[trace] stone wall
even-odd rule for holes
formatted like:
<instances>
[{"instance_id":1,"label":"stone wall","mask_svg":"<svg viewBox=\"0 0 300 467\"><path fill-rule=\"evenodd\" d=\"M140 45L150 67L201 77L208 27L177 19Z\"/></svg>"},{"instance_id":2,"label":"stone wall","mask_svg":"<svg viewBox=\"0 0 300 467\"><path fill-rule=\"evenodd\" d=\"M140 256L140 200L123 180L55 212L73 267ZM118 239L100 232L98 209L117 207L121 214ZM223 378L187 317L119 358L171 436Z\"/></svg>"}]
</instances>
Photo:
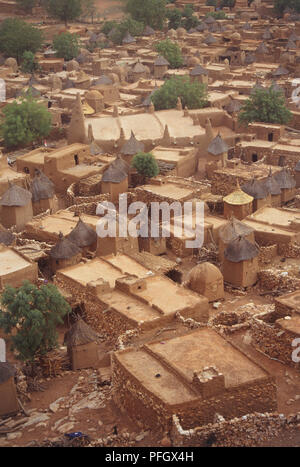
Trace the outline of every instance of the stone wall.
<instances>
[{"instance_id":1,"label":"stone wall","mask_svg":"<svg viewBox=\"0 0 300 467\"><path fill-rule=\"evenodd\" d=\"M294 363L292 360L292 352L295 350L292 346L293 340L299 336L287 330L282 330L282 328L273 322L277 319L282 318L282 315L279 310L270 317L274 324L266 322L263 320L256 317L251 320L251 329L252 345L259 350L271 358L277 359L279 361L292 367L300 368L299 363Z\"/></svg>"},{"instance_id":2,"label":"stone wall","mask_svg":"<svg viewBox=\"0 0 300 467\"><path fill-rule=\"evenodd\" d=\"M200 447L210 446L231 447L255 447L264 441L269 440L273 437L279 436L284 430L294 430L298 429L300 418L300 413L287 417L282 414L268 413L255 413L242 416L241 418L234 418L228 421L223 420L219 417L220 421L209 424L203 427L198 427L194 429L184 430L181 425L177 415L173 415L171 434L171 438L173 446Z\"/></svg>"}]
</instances>

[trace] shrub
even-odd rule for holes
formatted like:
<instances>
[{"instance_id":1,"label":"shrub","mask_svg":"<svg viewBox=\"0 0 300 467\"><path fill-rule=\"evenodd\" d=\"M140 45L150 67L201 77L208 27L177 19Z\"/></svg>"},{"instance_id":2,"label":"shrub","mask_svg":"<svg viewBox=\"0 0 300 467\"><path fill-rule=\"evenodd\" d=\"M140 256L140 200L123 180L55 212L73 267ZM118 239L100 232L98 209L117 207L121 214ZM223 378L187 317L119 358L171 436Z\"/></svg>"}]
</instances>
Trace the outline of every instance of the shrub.
<instances>
[{"instance_id":1,"label":"shrub","mask_svg":"<svg viewBox=\"0 0 300 467\"><path fill-rule=\"evenodd\" d=\"M159 110L175 108L179 97L181 100L183 107L187 106L190 109L204 108L207 104L207 89L205 85L196 81L191 81L187 75L183 77L173 77L165 82L163 86L154 93L151 98L156 110Z\"/></svg>"}]
</instances>

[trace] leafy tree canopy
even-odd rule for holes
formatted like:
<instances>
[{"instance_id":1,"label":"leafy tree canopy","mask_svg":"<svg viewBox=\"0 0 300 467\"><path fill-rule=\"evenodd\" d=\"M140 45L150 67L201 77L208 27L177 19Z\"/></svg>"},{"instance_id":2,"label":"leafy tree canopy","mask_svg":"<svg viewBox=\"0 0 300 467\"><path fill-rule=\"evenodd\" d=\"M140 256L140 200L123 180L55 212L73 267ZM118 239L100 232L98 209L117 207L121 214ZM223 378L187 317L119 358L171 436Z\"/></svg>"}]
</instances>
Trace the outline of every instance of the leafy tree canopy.
<instances>
[{"instance_id":1,"label":"leafy tree canopy","mask_svg":"<svg viewBox=\"0 0 300 467\"><path fill-rule=\"evenodd\" d=\"M300 13L300 0L274 0L274 6L279 15L283 15L284 11L288 8L293 10L297 13Z\"/></svg>"},{"instance_id":2,"label":"leafy tree canopy","mask_svg":"<svg viewBox=\"0 0 300 467\"><path fill-rule=\"evenodd\" d=\"M156 160L152 153L142 153L142 152L135 155L132 161L132 166L136 169L139 174L145 176L143 177L151 178L157 176L159 173L159 168Z\"/></svg>"},{"instance_id":3,"label":"leafy tree canopy","mask_svg":"<svg viewBox=\"0 0 300 467\"><path fill-rule=\"evenodd\" d=\"M56 52L58 57L63 58L67 61L71 60L78 56L79 54L80 43L79 38L76 34L72 34L68 32L57 35L53 38L53 47Z\"/></svg>"},{"instance_id":4,"label":"leafy tree canopy","mask_svg":"<svg viewBox=\"0 0 300 467\"><path fill-rule=\"evenodd\" d=\"M25 146L34 141L39 141L48 136L51 130L51 114L45 106L34 99L29 93L26 97L19 98L19 100L7 105L3 110L3 116L0 121L0 135L4 138L4 143L7 148L11 148L21 146Z\"/></svg>"},{"instance_id":5,"label":"leafy tree canopy","mask_svg":"<svg viewBox=\"0 0 300 467\"><path fill-rule=\"evenodd\" d=\"M25 11L27 12L31 12L34 6L36 5L37 1L35 0L16 0L18 5Z\"/></svg>"},{"instance_id":6,"label":"leafy tree canopy","mask_svg":"<svg viewBox=\"0 0 300 467\"><path fill-rule=\"evenodd\" d=\"M166 17L166 7L165 9L166 1L164 0L128 0L126 7L127 12L136 20L150 26L155 29L162 29L164 21Z\"/></svg>"},{"instance_id":7,"label":"leafy tree canopy","mask_svg":"<svg viewBox=\"0 0 300 467\"><path fill-rule=\"evenodd\" d=\"M200 83L197 81L191 81L187 75L183 77L173 77L165 82L163 86L155 92L151 97L156 110L159 110L175 108L179 97L181 100L183 107L187 107L191 109L203 108L208 104L207 99L207 89L205 84Z\"/></svg>"},{"instance_id":8,"label":"leafy tree canopy","mask_svg":"<svg viewBox=\"0 0 300 467\"><path fill-rule=\"evenodd\" d=\"M168 39L158 42L155 47L156 51L166 59L170 64L171 68L177 68L183 65L183 60L180 48L176 43Z\"/></svg>"},{"instance_id":9,"label":"leafy tree canopy","mask_svg":"<svg viewBox=\"0 0 300 467\"><path fill-rule=\"evenodd\" d=\"M82 0L46 0L46 7L50 15L64 22L67 27L67 22L77 19L82 13Z\"/></svg>"},{"instance_id":10,"label":"leafy tree canopy","mask_svg":"<svg viewBox=\"0 0 300 467\"><path fill-rule=\"evenodd\" d=\"M41 31L37 28L36 28L22 20L14 18L8 18L3 21L0 26L0 52L4 53L6 57L15 57L19 63L25 51L30 51L35 54L41 47L43 42L43 36Z\"/></svg>"},{"instance_id":11,"label":"leafy tree canopy","mask_svg":"<svg viewBox=\"0 0 300 467\"><path fill-rule=\"evenodd\" d=\"M247 101L246 101L239 114L239 121L247 125L252 122L260 122L280 124L287 124L290 120L292 116L291 112L286 108L284 96L281 91L277 91L272 85L269 89L256 89Z\"/></svg>"},{"instance_id":12,"label":"leafy tree canopy","mask_svg":"<svg viewBox=\"0 0 300 467\"><path fill-rule=\"evenodd\" d=\"M39 65L37 61L35 60L35 56L32 52L28 51L25 51L22 57L22 60L21 69L23 73L33 73L39 70Z\"/></svg>"},{"instance_id":13,"label":"leafy tree canopy","mask_svg":"<svg viewBox=\"0 0 300 467\"><path fill-rule=\"evenodd\" d=\"M13 350L17 350L18 358L24 361L32 361L37 357L45 354L57 346L57 337L56 326L63 323L63 317L70 312L70 307L56 287L52 284L44 285L39 288L28 281L24 281L23 285L18 290L8 285L5 289L0 301L2 308L0 311L0 327L7 334L11 334L14 329L15 331L11 337Z\"/></svg>"}]
</instances>

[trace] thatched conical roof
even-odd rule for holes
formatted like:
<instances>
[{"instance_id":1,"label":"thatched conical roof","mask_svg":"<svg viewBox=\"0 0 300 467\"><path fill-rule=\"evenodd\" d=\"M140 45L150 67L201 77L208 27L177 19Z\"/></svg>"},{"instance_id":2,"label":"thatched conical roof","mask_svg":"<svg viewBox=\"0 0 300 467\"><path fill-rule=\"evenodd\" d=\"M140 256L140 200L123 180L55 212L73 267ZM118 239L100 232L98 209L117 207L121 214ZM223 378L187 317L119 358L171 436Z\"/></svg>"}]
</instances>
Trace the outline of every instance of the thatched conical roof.
<instances>
[{"instance_id":1,"label":"thatched conical roof","mask_svg":"<svg viewBox=\"0 0 300 467\"><path fill-rule=\"evenodd\" d=\"M129 140L125 142L120 152L124 155L134 155L140 152L143 152L145 147L143 143L138 141L135 137L134 133L131 130L131 136Z\"/></svg>"},{"instance_id":2,"label":"thatched conical roof","mask_svg":"<svg viewBox=\"0 0 300 467\"><path fill-rule=\"evenodd\" d=\"M82 248L93 245L97 240L97 235L94 229L85 223L83 222L81 218L79 218L78 222L74 229L72 230L70 234L67 235L67 239L69 240L80 248Z\"/></svg>"},{"instance_id":3,"label":"thatched conical roof","mask_svg":"<svg viewBox=\"0 0 300 467\"><path fill-rule=\"evenodd\" d=\"M155 30L153 29L148 25L147 25L144 30L143 33L144 36L148 36L155 35Z\"/></svg>"},{"instance_id":4,"label":"thatched conical roof","mask_svg":"<svg viewBox=\"0 0 300 467\"><path fill-rule=\"evenodd\" d=\"M193 68L190 73L191 76L195 76L208 75L208 71L203 67L199 64L200 65L195 65L197 66Z\"/></svg>"},{"instance_id":5,"label":"thatched conical roof","mask_svg":"<svg viewBox=\"0 0 300 467\"><path fill-rule=\"evenodd\" d=\"M256 257L259 253L259 250L257 246L250 242L245 238L241 236L229 243L224 253L225 258L230 261L236 263L252 259Z\"/></svg>"},{"instance_id":6,"label":"thatched conical roof","mask_svg":"<svg viewBox=\"0 0 300 467\"><path fill-rule=\"evenodd\" d=\"M233 217L229 220L230 221L220 228L219 232L219 236L221 240L225 243L229 243L234 240L235 240L240 237L245 237L251 234L254 230L253 228L242 222Z\"/></svg>"},{"instance_id":7,"label":"thatched conical roof","mask_svg":"<svg viewBox=\"0 0 300 467\"><path fill-rule=\"evenodd\" d=\"M122 41L123 44L128 44L135 43L136 41L136 40L128 31Z\"/></svg>"},{"instance_id":8,"label":"thatched conical roof","mask_svg":"<svg viewBox=\"0 0 300 467\"><path fill-rule=\"evenodd\" d=\"M234 99L231 99L230 103L226 106L225 105L225 109L228 113L232 114L231 113L239 112L241 110L242 106L242 104L238 101Z\"/></svg>"},{"instance_id":9,"label":"thatched conical roof","mask_svg":"<svg viewBox=\"0 0 300 467\"><path fill-rule=\"evenodd\" d=\"M154 63L154 66L169 66L170 64L164 57L160 55L160 56L157 57Z\"/></svg>"},{"instance_id":10,"label":"thatched conical roof","mask_svg":"<svg viewBox=\"0 0 300 467\"><path fill-rule=\"evenodd\" d=\"M6 229L0 224L0 244L4 244L4 245L8 246L12 244L15 238L14 234L8 230Z\"/></svg>"},{"instance_id":11,"label":"thatched conical roof","mask_svg":"<svg viewBox=\"0 0 300 467\"><path fill-rule=\"evenodd\" d=\"M64 344L69 347L73 347L86 344L97 341L98 336L94 330L81 319L79 319L64 336Z\"/></svg>"},{"instance_id":12,"label":"thatched conical roof","mask_svg":"<svg viewBox=\"0 0 300 467\"><path fill-rule=\"evenodd\" d=\"M5 362L0 362L0 384L4 383L10 379L10 378L15 376L16 372L16 370L14 366L9 363Z\"/></svg>"},{"instance_id":13,"label":"thatched conical roof","mask_svg":"<svg viewBox=\"0 0 300 467\"><path fill-rule=\"evenodd\" d=\"M110 166L103 173L102 178L102 182L119 183L123 181L128 175L128 173L124 170L123 165L120 164L122 163L118 163L117 160L110 164Z\"/></svg>"},{"instance_id":14,"label":"thatched conical roof","mask_svg":"<svg viewBox=\"0 0 300 467\"><path fill-rule=\"evenodd\" d=\"M227 152L229 150L229 146L227 144L222 138L220 134L218 134L211 142L208 147L207 150L207 152L213 155L220 155Z\"/></svg>"},{"instance_id":15,"label":"thatched conical roof","mask_svg":"<svg viewBox=\"0 0 300 467\"><path fill-rule=\"evenodd\" d=\"M50 199L54 197L55 193L55 187L53 183L42 171L38 170L37 170L34 178L31 185L32 198L33 202L36 202L40 200Z\"/></svg>"},{"instance_id":16,"label":"thatched conical roof","mask_svg":"<svg viewBox=\"0 0 300 467\"><path fill-rule=\"evenodd\" d=\"M246 193L251 196L255 199L264 199L268 197L269 193L267 186L264 183L253 178L253 179L242 186L242 190Z\"/></svg>"},{"instance_id":17,"label":"thatched conical roof","mask_svg":"<svg viewBox=\"0 0 300 467\"><path fill-rule=\"evenodd\" d=\"M11 183L9 189L5 192L0 201L0 205L4 206L19 207L25 206L30 202L32 198L32 194L27 190L19 186Z\"/></svg>"},{"instance_id":18,"label":"thatched conical roof","mask_svg":"<svg viewBox=\"0 0 300 467\"><path fill-rule=\"evenodd\" d=\"M267 189L272 196L279 195L281 194L281 189L279 184L276 180L272 174L272 170L271 168L268 176L264 183L265 183Z\"/></svg>"},{"instance_id":19,"label":"thatched conical roof","mask_svg":"<svg viewBox=\"0 0 300 467\"><path fill-rule=\"evenodd\" d=\"M62 259L69 259L75 256L81 252L80 248L75 244L71 242L68 238L64 237L62 233L59 234L59 239L57 243L50 251L50 257L57 260Z\"/></svg>"},{"instance_id":20,"label":"thatched conical roof","mask_svg":"<svg viewBox=\"0 0 300 467\"><path fill-rule=\"evenodd\" d=\"M275 174L274 177L275 179L278 183L281 189L290 189L295 188L296 184L296 182L294 178L287 169L283 169L282 171Z\"/></svg>"}]
</instances>

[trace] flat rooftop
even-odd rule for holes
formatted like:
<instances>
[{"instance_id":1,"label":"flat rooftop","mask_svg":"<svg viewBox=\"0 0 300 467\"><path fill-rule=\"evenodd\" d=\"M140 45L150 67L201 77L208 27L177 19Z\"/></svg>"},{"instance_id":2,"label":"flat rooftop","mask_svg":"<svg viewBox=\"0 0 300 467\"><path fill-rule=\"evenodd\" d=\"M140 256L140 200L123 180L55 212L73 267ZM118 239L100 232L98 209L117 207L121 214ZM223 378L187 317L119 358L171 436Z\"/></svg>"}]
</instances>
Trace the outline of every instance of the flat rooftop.
<instances>
[{"instance_id":1,"label":"flat rooftop","mask_svg":"<svg viewBox=\"0 0 300 467\"><path fill-rule=\"evenodd\" d=\"M292 316L294 317L289 317L277 320L276 323L277 324L282 328L295 334L300 336L300 316Z\"/></svg>"},{"instance_id":2,"label":"flat rooftop","mask_svg":"<svg viewBox=\"0 0 300 467\"><path fill-rule=\"evenodd\" d=\"M26 260L23 257L13 250L5 247L0 247L0 276L5 276L12 273L17 272L25 268L31 264Z\"/></svg>"},{"instance_id":3,"label":"flat rooftop","mask_svg":"<svg viewBox=\"0 0 300 467\"><path fill-rule=\"evenodd\" d=\"M240 177L244 179L251 180L253 177L257 179L265 179L269 174L271 168L273 175L277 173L282 171L281 167L272 166L264 164L260 164L256 165L255 163L249 166L243 165L239 165L233 168L227 167L220 169L214 171L215 174Z\"/></svg>"},{"instance_id":4,"label":"flat rooftop","mask_svg":"<svg viewBox=\"0 0 300 467\"><path fill-rule=\"evenodd\" d=\"M281 296L275 299L275 302L283 305L289 308L293 311L297 313L300 313L300 290L296 290L295 292L289 293Z\"/></svg>"},{"instance_id":5,"label":"flat rooftop","mask_svg":"<svg viewBox=\"0 0 300 467\"><path fill-rule=\"evenodd\" d=\"M153 184L142 186L143 190L153 193L154 195L158 195L163 197L170 198L177 200L185 200L192 196L193 195L193 191L186 188L181 188L174 184L170 183L166 183L162 185L157 185Z\"/></svg>"},{"instance_id":6,"label":"flat rooftop","mask_svg":"<svg viewBox=\"0 0 300 467\"><path fill-rule=\"evenodd\" d=\"M290 224L298 224L300 231L300 211L294 211L286 209L272 207L266 206L258 210L254 213L247 217L247 219L254 220L283 228L288 228L293 230L297 230Z\"/></svg>"},{"instance_id":7,"label":"flat rooftop","mask_svg":"<svg viewBox=\"0 0 300 467\"><path fill-rule=\"evenodd\" d=\"M183 336L149 344L138 350L129 349L115 354L120 363L150 392L167 404L172 405L180 404L191 401L202 396L191 389L191 385L194 371L199 371L208 366L215 366L224 375L226 388L237 387L243 384L250 383L268 376L267 373L246 356L211 329L204 328ZM183 378L178 377L176 373L182 374ZM156 377L158 373L160 377Z\"/></svg>"}]
</instances>

